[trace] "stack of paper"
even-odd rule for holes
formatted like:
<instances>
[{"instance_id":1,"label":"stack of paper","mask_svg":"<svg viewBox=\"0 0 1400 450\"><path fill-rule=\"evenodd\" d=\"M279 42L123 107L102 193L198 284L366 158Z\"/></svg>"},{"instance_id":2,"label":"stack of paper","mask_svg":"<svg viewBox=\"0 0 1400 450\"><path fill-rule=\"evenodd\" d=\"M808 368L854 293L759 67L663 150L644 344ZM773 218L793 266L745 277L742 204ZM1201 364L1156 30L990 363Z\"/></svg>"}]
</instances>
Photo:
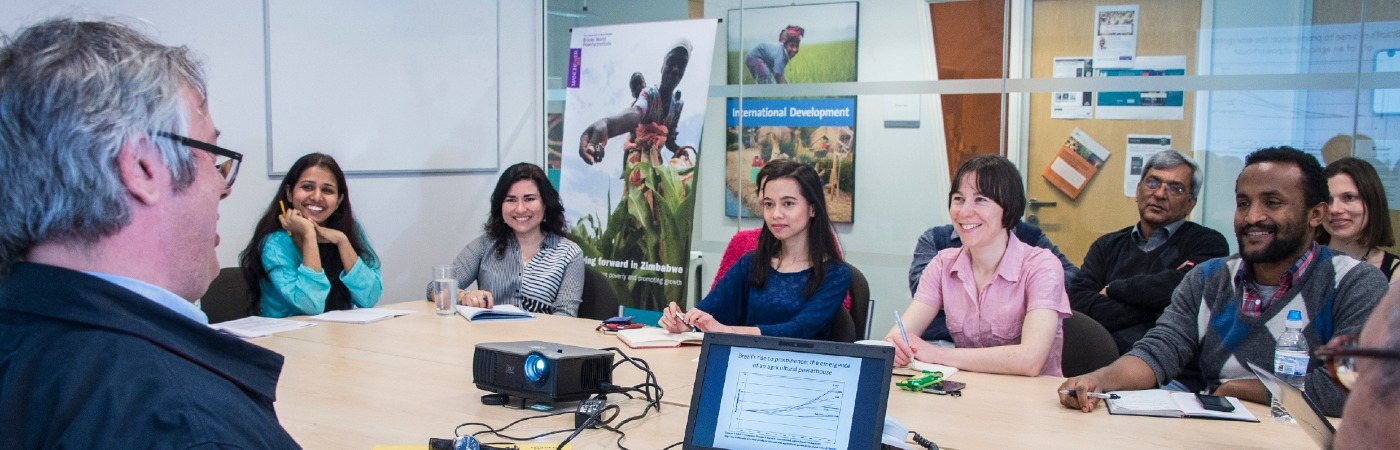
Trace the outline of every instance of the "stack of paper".
<instances>
[{"instance_id":1,"label":"stack of paper","mask_svg":"<svg viewBox=\"0 0 1400 450\"><path fill-rule=\"evenodd\" d=\"M240 319L211 325L209 327L246 339L266 336L276 333L310 327L314 323L291 320L271 318L256 316L251 316Z\"/></svg>"},{"instance_id":2,"label":"stack of paper","mask_svg":"<svg viewBox=\"0 0 1400 450\"><path fill-rule=\"evenodd\" d=\"M360 309L340 310L327 312L322 314L309 317L309 319L329 322L352 323L362 324L374 322L394 317L406 315L412 313L412 311L406 310L375 308L358 308Z\"/></svg>"}]
</instances>

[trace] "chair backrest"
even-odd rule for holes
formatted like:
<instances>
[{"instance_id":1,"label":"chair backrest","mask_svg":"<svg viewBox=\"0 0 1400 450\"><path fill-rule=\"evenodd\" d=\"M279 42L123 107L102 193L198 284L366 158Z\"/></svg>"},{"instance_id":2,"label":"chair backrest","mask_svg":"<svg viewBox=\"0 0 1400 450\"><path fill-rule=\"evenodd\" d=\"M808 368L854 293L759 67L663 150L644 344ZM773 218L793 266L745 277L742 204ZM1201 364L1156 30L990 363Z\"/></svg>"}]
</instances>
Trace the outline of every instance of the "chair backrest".
<instances>
[{"instance_id":1,"label":"chair backrest","mask_svg":"<svg viewBox=\"0 0 1400 450\"><path fill-rule=\"evenodd\" d=\"M849 290L849 296L851 300L851 307L849 312L854 322L855 332L859 339L867 339L870 320L869 312L871 307L870 291L868 282L863 273L854 266L846 263L851 273L851 282Z\"/></svg>"},{"instance_id":2,"label":"chair backrest","mask_svg":"<svg viewBox=\"0 0 1400 450\"><path fill-rule=\"evenodd\" d=\"M854 342L863 338L856 330L857 326L850 313L843 308L837 308L837 311L828 326L830 332L826 340L837 342Z\"/></svg>"},{"instance_id":3,"label":"chair backrest","mask_svg":"<svg viewBox=\"0 0 1400 450\"><path fill-rule=\"evenodd\" d=\"M1062 370L1065 377L1079 376L1108 365L1118 358L1118 348L1111 334L1094 319L1078 311L1074 311L1072 316L1064 320L1063 325L1064 337L1063 341Z\"/></svg>"},{"instance_id":4,"label":"chair backrest","mask_svg":"<svg viewBox=\"0 0 1400 450\"><path fill-rule=\"evenodd\" d=\"M226 267L221 269L201 300L201 308L208 317L210 324L217 323L243 318L252 315L251 307L252 303L248 287L243 278L241 268L237 267Z\"/></svg>"},{"instance_id":5,"label":"chair backrest","mask_svg":"<svg viewBox=\"0 0 1400 450\"><path fill-rule=\"evenodd\" d=\"M578 309L577 317L598 320L605 320L618 314L618 297L610 280L600 272L590 267L585 267L585 275L581 302Z\"/></svg>"}]
</instances>

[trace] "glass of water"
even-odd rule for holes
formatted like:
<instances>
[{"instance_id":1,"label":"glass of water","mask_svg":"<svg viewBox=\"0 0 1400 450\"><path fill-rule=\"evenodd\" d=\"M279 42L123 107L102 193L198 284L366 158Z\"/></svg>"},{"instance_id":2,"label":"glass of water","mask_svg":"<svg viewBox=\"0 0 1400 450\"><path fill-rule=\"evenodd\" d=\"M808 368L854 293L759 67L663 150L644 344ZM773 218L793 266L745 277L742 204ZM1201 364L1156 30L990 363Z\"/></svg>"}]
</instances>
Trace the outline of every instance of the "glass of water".
<instances>
[{"instance_id":1,"label":"glass of water","mask_svg":"<svg viewBox=\"0 0 1400 450\"><path fill-rule=\"evenodd\" d=\"M436 313L439 315L451 315L455 313L455 306L457 295L457 281L453 276L452 270L454 266L448 265L438 265L433 267L433 300L435 304Z\"/></svg>"}]
</instances>

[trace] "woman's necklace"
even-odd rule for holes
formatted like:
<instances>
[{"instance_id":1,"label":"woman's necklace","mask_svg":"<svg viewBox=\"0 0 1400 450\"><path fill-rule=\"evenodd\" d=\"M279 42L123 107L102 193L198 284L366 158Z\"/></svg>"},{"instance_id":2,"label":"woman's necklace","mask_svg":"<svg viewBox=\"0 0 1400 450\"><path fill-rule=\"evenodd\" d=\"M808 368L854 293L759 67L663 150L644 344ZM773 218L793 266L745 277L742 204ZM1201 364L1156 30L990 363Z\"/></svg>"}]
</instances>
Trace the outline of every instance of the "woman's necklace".
<instances>
[{"instance_id":1,"label":"woman's necklace","mask_svg":"<svg viewBox=\"0 0 1400 450\"><path fill-rule=\"evenodd\" d=\"M1375 249L1377 247L1370 247L1365 254L1361 259L1361 261L1370 263L1369 262L1369 258L1372 253Z\"/></svg>"},{"instance_id":2,"label":"woman's necklace","mask_svg":"<svg viewBox=\"0 0 1400 450\"><path fill-rule=\"evenodd\" d=\"M795 257L789 258L784 255L780 255L778 259L779 259L778 268L780 271L785 267L790 268L797 264L808 261L808 258L803 257L801 258Z\"/></svg>"}]
</instances>

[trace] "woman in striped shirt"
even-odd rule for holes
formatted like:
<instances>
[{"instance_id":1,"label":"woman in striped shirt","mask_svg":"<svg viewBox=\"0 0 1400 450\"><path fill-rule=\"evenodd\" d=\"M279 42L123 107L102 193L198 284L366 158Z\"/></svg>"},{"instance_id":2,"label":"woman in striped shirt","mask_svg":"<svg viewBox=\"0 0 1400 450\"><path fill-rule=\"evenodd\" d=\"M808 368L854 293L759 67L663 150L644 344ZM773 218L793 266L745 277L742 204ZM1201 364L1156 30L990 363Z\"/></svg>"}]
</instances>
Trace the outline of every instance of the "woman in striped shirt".
<instances>
[{"instance_id":1,"label":"woman in striped shirt","mask_svg":"<svg viewBox=\"0 0 1400 450\"><path fill-rule=\"evenodd\" d=\"M536 313L576 316L581 299L584 275L584 264L580 247L566 237L564 210L558 194L540 167L529 163L518 163L503 172L491 197L492 212L484 227L484 234L467 245L455 259L453 273L461 290L458 300L460 304L479 307L490 307L496 304L511 304ZM478 287L474 290L466 290L474 281Z\"/></svg>"}]
</instances>

